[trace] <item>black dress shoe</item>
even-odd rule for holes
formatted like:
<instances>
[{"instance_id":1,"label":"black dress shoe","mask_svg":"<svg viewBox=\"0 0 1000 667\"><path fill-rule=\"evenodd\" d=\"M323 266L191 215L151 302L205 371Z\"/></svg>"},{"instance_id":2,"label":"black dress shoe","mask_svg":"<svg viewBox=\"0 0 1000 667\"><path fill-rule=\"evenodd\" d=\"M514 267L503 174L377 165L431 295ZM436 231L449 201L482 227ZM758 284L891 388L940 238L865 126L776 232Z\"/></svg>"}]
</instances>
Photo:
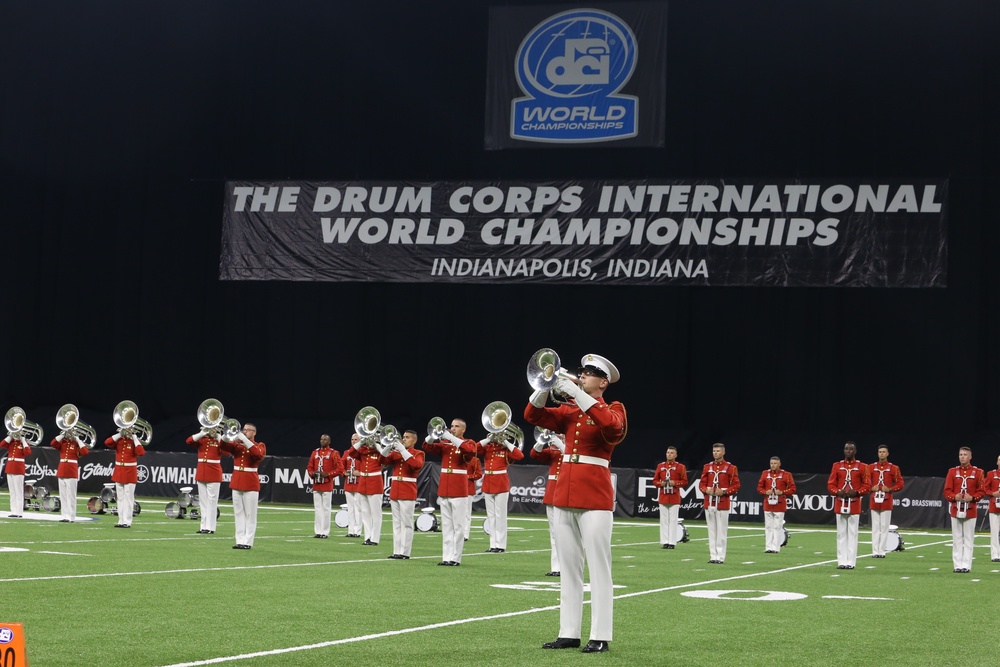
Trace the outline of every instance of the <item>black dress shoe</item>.
<instances>
[{"instance_id":1,"label":"black dress shoe","mask_svg":"<svg viewBox=\"0 0 1000 667\"><path fill-rule=\"evenodd\" d=\"M661 547L664 549L674 549L676 545L672 544L665 544Z\"/></svg>"},{"instance_id":2,"label":"black dress shoe","mask_svg":"<svg viewBox=\"0 0 1000 667\"><path fill-rule=\"evenodd\" d=\"M398 559L409 560L410 558L410 556L406 555L400 555L402 554L398 555L397 556Z\"/></svg>"},{"instance_id":3,"label":"black dress shoe","mask_svg":"<svg viewBox=\"0 0 1000 667\"><path fill-rule=\"evenodd\" d=\"M847 566L845 565L839 565L838 564L837 569L847 569Z\"/></svg>"},{"instance_id":4,"label":"black dress shoe","mask_svg":"<svg viewBox=\"0 0 1000 667\"><path fill-rule=\"evenodd\" d=\"M590 640L582 650L583 653L603 652L607 652L609 649L609 642L597 640Z\"/></svg>"},{"instance_id":5,"label":"black dress shoe","mask_svg":"<svg viewBox=\"0 0 1000 667\"><path fill-rule=\"evenodd\" d=\"M498 553L499 551L499 550L495 548L491 548L487 550L486 549L485 553Z\"/></svg>"},{"instance_id":6,"label":"black dress shoe","mask_svg":"<svg viewBox=\"0 0 1000 667\"><path fill-rule=\"evenodd\" d=\"M442 561L438 563L438 566L449 566L451 563L451 561Z\"/></svg>"},{"instance_id":7,"label":"black dress shoe","mask_svg":"<svg viewBox=\"0 0 1000 667\"><path fill-rule=\"evenodd\" d=\"M545 576L558 577L562 576L561 575L560 571L551 571L545 574Z\"/></svg>"},{"instance_id":8,"label":"black dress shoe","mask_svg":"<svg viewBox=\"0 0 1000 667\"><path fill-rule=\"evenodd\" d=\"M566 638L557 638L556 640L542 644L542 648L549 649L580 648L580 639Z\"/></svg>"},{"instance_id":9,"label":"black dress shoe","mask_svg":"<svg viewBox=\"0 0 1000 667\"><path fill-rule=\"evenodd\" d=\"M496 551L496 553L504 553L505 551L505 549L501 548L497 548Z\"/></svg>"},{"instance_id":10,"label":"black dress shoe","mask_svg":"<svg viewBox=\"0 0 1000 667\"><path fill-rule=\"evenodd\" d=\"M237 544L232 547L234 549L242 549L243 547L243 545Z\"/></svg>"}]
</instances>

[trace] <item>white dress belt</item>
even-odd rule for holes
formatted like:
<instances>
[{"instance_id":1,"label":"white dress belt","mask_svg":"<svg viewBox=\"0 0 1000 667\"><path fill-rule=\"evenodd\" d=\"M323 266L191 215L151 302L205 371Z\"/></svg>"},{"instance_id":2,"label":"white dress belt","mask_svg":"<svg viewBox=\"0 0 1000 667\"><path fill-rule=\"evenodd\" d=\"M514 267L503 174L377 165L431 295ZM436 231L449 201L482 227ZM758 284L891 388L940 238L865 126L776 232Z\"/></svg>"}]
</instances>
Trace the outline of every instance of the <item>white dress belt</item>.
<instances>
[{"instance_id":1,"label":"white dress belt","mask_svg":"<svg viewBox=\"0 0 1000 667\"><path fill-rule=\"evenodd\" d=\"M595 465L607 468L609 467L609 461L602 458L577 454L564 454L562 458L563 462L576 463L582 463L591 465Z\"/></svg>"}]
</instances>

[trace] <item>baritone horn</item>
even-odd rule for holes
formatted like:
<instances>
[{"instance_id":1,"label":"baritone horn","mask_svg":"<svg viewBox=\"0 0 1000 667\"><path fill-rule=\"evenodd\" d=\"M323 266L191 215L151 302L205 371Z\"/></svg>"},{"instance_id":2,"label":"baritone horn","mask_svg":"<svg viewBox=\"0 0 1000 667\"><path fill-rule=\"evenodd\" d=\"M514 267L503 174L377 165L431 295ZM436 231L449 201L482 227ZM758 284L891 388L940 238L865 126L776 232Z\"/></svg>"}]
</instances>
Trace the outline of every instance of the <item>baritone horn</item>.
<instances>
[{"instance_id":1,"label":"baritone horn","mask_svg":"<svg viewBox=\"0 0 1000 667\"><path fill-rule=\"evenodd\" d=\"M375 408L371 406L365 406L355 415L354 424L355 431L361 439L370 442L377 436L381 422L381 417L379 411Z\"/></svg>"},{"instance_id":2,"label":"baritone horn","mask_svg":"<svg viewBox=\"0 0 1000 667\"><path fill-rule=\"evenodd\" d=\"M512 413L508 404L502 401L493 401L483 411L481 419L484 428L495 436L498 441L506 444L511 442L515 448L522 449L524 442L524 435L521 428L512 423Z\"/></svg>"},{"instance_id":3,"label":"baritone horn","mask_svg":"<svg viewBox=\"0 0 1000 667\"><path fill-rule=\"evenodd\" d=\"M224 407L222 403L216 399L211 398L205 400L200 404L196 414L198 422L204 429L215 432L218 437L235 438L241 430L239 421L225 416Z\"/></svg>"},{"instance_id":4,"label":"baritone horn","mask_svg":"<svg viewBox=\"0 0 1000 667\"><path fill-rule=\"evenodd\" d=\"M444 419L440 417L432 417L427 424L427 435L436 441L441 440L445 434L449 429L448 425Z\"/></svg>"},{"instance_id":5,"label":"baritone horn","mask_svg":"<svg viewBox=\"0 0 1000 667\"><path fill-rule=\"evenodd\" d=\"M147 421L139 417L137 405L133 402L128 400L122 400L115 408L113 412L113 421L119 429L128 429L135 433L136 438L145 446L148 446L151 440L153 430L151 424Z\"/></svg>"},{"instance_id":6,"label":"baritone horn","mask_svg":"<svg viewBox=\"0 0 1000 667\"><path fill-rule=\"evenodd\" d=\"M42 441L44 432L41 426L27 419L25 411L16 405L8 410L5 416L5 424L7 429L11 434L19 437L31 445L37 445Z\"/></svg>"},{"instance_id":7,"label":"baritone horn","mask_svg":"<svg viewBox=\"0 0 1000 667\"><path fill-rule=\"evenodd\" d=\"M528 383L535 391L550 390L550 397L557 403L565 404L573 402L559 393L552 391L559 379L565 379L578 384L579 378L562 367L559 355L552 348L542 348L535 352L529 360L526 372Z\"/></svg>"},{"instance_id":8,"label":"baritone horn","mask_svg":"<svg viewBox=\"0 0 1000 667\"><path fill-rule=\"evenodd\" d=\"M57 412L55 419L57 427L64 432L71 433L79 439L82 445L92 447L96 439L96 430L87 423L80 420L78 408L73 404L64 404Z\"/></svg>"}]
</instances>

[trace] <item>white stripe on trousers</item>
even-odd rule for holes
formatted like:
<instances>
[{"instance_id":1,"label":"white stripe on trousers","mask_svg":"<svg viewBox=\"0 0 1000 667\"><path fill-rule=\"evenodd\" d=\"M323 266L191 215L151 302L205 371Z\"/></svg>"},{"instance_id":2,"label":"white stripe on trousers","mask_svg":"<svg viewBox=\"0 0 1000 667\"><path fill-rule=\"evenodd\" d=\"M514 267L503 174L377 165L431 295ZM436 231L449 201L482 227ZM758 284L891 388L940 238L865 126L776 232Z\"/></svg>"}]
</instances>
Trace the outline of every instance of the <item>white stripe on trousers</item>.
<instances>
[{"instance_id":1,"label":"white stripe on trousers","mask_svg":"<svg viewBox=\"0 0 1000 667\"><path fill-rule=\"evenodd\" d=\"M560 572L560 563L556 537L556 508L552 505L546 505L546 513L548 522L550 537L550 547L551 551L550 560L550 571L556 572Z\"/></svg>"}]
</instances>

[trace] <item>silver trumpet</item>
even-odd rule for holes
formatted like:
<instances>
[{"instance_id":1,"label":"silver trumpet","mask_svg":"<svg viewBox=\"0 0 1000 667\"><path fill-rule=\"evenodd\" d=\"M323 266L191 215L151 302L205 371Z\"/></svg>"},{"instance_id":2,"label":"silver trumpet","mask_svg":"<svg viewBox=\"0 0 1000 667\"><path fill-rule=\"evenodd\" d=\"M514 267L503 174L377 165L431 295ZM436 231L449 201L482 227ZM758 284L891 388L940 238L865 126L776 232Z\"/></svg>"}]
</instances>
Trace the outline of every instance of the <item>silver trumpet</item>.
<instances>
[{"instance_id":1,"label":"silver trumpet","mask_svg":"<svg viewBox=\"0 0 1000 667\"><path fill-rule=\"evenodd\" d=\"M83 446L92 447L96 439L96 430L91 426L79 419L79 410L74 404L64 404L57 412L55 419L57 427L62 431L73 434L80 442Z\"/></svg>"},{"instance_id":2,"label":"silver trumpet","mask_svg":"<svg viewBox=\"0 0 1000 667\"><path fill-rule=\"evenodd\" d=\"M432 417L427 424L427 434L435 441L442 439L444 435L449 429L447 422L442 417Z\"/></svg>"},{"instance_id":3,"label":"silver trumpet","mask_svg":"<svg viewBox=\"0 0 1000 667\"><path fill-rule=\"evenodd\" d=\"M4 422L8 431L13 435L21 439L31 445L37 445L42 441L44 433L43 429L37 424L28 420L25 411L21 408L16 406L9 409L6 414Z\"/></svg>"},{"instance_id":4,"label":"silver trumpet","mask_svg":"<svg viewBox=\"0 0 1000 667\"><path fill-rule=\"evenodd\" d=\"M364 406L356 415L354 421L354 427L357 434L362 440L365 445L374 447L378 439L378 435L381 422L381 416L378 410L371 406Z\"/></svg>"},{"instance_id":5,"label":"silver trumpet","mask_svg":"<svg viewBox=\"0 0 1000 667\"><path fill-rule=\"evenodd\" d=\"M562 404L572 404L573 400L553 390L559 379L565 379L575 383L579 382L579 377L562 367L559 355L552 348L542 348L535 352L529 360L526 372L528 383L535 391L550 390L550 397L554 402Z\"/></svg>"}]
</instances>

